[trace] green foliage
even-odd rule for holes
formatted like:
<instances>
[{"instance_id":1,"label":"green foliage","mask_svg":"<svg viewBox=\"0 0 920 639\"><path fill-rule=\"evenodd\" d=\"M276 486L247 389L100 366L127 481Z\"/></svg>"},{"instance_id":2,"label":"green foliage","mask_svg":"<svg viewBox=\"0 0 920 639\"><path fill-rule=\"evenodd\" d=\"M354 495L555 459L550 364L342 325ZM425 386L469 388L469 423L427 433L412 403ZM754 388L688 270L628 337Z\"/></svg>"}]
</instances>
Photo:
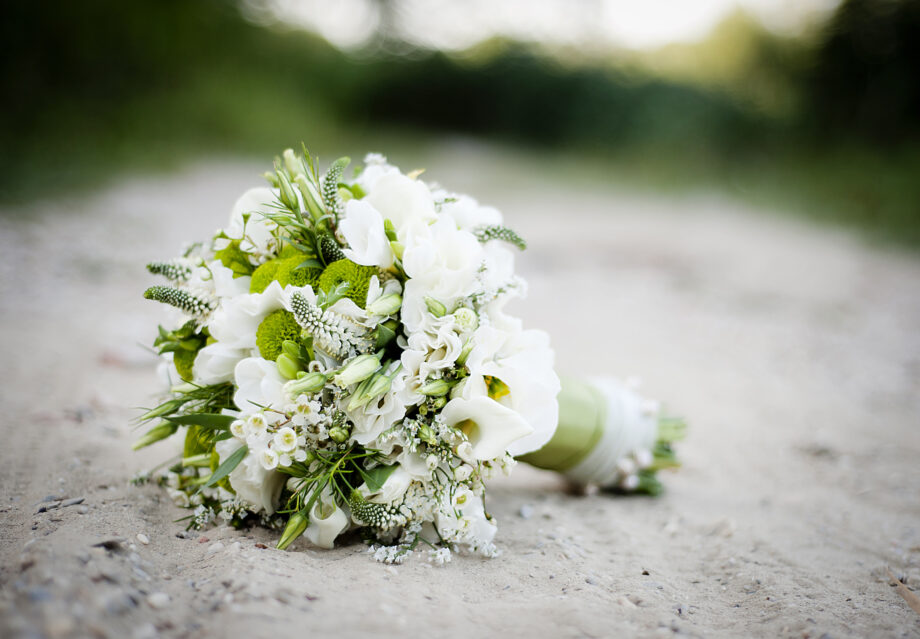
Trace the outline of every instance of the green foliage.
<instances>
[{"instance_id":1,"label":"green foliage","mask_svg":"<svg viewBox=\"0 0 920 639\"><path fill-rule=\"evenodd\" d=\"M240 240L233 240L224 248L215 252L215 257L226 267L233 271L233 278L251 275L254 269L246 253L240 247Z\"/></svg>"},{"instance_id":2,"label":"green foliage","mask_svg":"<svg viewBox=\"0 0 920 639\"><path fill-rule=\"evenodd\" d=\"M299 341L301 333L301 328L294 318L293 314L283 309L279 309L269 314L260 324L256 333L256 344L262 357L267 360L274 361L283 351L283 344L284 340Z\"/></svg>"},{"instance_id":3,"label":"green foliage","mask_svg":"<svg viewBox=\"0 0 920 639\"><path fill-rule=\"evenodd\" d=\"M351 299L361 308L365 307L370 280L377 272L376 268L368 266L359 265L347 259L340 259L329 264L319 277L318 286L324 292L329 293L342 283L349 284L344 296Z\"/></svg>"}]
</instances>

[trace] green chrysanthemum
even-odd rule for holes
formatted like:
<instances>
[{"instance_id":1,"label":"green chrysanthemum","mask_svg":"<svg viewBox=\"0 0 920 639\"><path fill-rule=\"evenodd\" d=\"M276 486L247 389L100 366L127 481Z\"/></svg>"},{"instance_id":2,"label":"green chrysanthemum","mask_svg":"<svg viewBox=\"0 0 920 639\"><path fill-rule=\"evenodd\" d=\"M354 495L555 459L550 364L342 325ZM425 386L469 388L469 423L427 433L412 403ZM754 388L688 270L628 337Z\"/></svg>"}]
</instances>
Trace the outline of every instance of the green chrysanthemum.
<instances>
[{"instance_id":1,"label":"green chrysanthemum","mask_svg":"<svg viewBox=\"0 0 920 639\"><path fill-rule=\"evenodd\" d=\"M276 275L282 260L276 259L272 259L260 265L252 274L250 285L250 293L262 293L268 287L270 283L276 279Z\"/></svg>"},{"instance_id":2,"label":"green chrysanthemum","mask_svg":"<svg viewBox=\"0 0 920 639\"><path fill-rule=\"evenodd\" d=\"M189 350L185 348L178 348L174 353L173 360L177 371L180 377L185 381L192 381L193 377L193 365L198 352L197 350Z\"/></svg>"},{"instance_id":3,"label":"green chrysanthemum","mask_svg":"<svg viewBox=\"0 0 920 639\"><path fill-rule=\"evenodd\" d=\"M240 240L232 240L225 248L215 252L215 256L223 265L231 270L234 274L234 278L249 275L254 271L253 267L249 260L248 256L240 247Z\"/></svg>"},{"instance_id":4,"label":"green chrysanthemum","mask_svg":"<svg viewBox=\"0 0 920 639\"><path fill-rule=\"evenodd\" d=\"M318 279L322 271L318 268L308 266L300 267L308 258L299 252L298 254L280 261L279 265L274 277L279 283L283 287L289 284L297 287L308 286L315 287Z\"/></svg>"},{"instance_id":5,"label":"green chrysanthemum","mask_svg":"<svg viewBox=\"0 0 920 639\"><path fill-rule=\"evenodd\" d=\"M272 361L276 360L282 352L282 345L285 340L299 341L301 333L301 328L294 318L293 314L283 309L279 309L269 314L260 324L256 332L256 344L263 358Z\"/></svg>"},{"instance_id":6,"label":"green chrysanthemum","mask_svg":"<svg viewBox=\"0 0 920 639\"><path fill-rule=\"evenodd\" d=\"M376 274L377 268L359 265L347 259L341 259L329 264L319 277L318 284L319 288L327 293L333 289L342 282L347 282L349 286L346 292L345 296L353 300L359 307L364 308L366 303L370 279Z\"/></svg>"}]
</instances>

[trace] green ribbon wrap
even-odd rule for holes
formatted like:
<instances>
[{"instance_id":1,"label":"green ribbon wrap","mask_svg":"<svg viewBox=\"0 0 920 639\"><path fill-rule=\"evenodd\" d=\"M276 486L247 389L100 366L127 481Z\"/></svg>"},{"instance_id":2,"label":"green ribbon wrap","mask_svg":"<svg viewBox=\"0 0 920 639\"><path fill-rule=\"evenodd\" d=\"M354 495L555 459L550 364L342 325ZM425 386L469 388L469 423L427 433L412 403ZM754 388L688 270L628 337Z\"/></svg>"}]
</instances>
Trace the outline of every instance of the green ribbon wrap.
<instances>
[{"instance_id":1,"label":"green ribbon wrap","mask_svg":"<svg viewBox=\"0 0 920 639\"><path fill-rule=\"evenodd\" d=\"M557 428L551 440L540 449L517 458L536 467L564 473L577 465L593 450L600 440L606 427L608 400L597 388L586 381L572 378L561 377L561 389L558 396L559 410L559 419Z\"/></svg>"}]
</instances>

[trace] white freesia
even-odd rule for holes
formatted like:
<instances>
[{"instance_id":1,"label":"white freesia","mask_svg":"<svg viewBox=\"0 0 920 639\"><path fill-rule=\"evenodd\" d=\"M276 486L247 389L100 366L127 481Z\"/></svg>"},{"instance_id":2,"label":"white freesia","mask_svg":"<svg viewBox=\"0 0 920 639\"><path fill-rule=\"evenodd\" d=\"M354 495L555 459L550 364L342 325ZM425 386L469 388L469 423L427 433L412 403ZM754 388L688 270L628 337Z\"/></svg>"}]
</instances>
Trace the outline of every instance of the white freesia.
<instances>
[{"instance_id":1,"label":"white freesia","mask_svg":"<svg viewBox=\"0 0 920 639\"><path fill-rule=\"evenodd\" d=\"M336 537L343 532L349 525L350 521L349 517L342 509L337 506L331 489L327 486L316 501L308 514L309 523L303 536L319 548L329 549L333 548Z\"/></svg>"},{"instance_id":2,"label":"white freesia","mask_svg":"<svg viewBox=\"0 0 920 639\"><path fill-rule=\"evenodd\" d=\"M501 457L513 442L532 433L534 429L516 412L487 397L477 396L469 399L458 397L449 401L442 410L441 417L447 425L459 427L467 436L472 447L471 454L475 460L488 460Z\"/></svg>"},{"instance_id":3,"label":"white freesia","mask_svg":"<svg viewBox=\"0 0 920 639\"><path fill-rule=\"evenodd\" d=\"M284 305L285 294L278 281L273 281L262 293L244 294L223 300L220 306L215 312L209 326L210 335L218 342L228 347L243 349L254 349L256 345L256 331L259 325L270 312L281 309Z\"/></svg>"},{"instance_id":4,"label":"white freesia","mask_svg":"<svg viewBox=\"0 0 920 639\"><path fill-rule=\"evenodd\" d=\"M363 189L365 193L372 191L381 177L401 173L396 166L389 164L386 157L378 153L367 153L364 159L365 166L356 179L356 183Z\"/></svg>"},{"instance_id":5,"label":"white freesia","mask_svg":"<svg viewBox=\"0 0 920 639\"><path fill-rule=\"evenodd\" d=\"M256 512L264 511L268 514L274 514L286 476L275 471L266 470L261 463L259 456L251 450L241 462L228 476L231 485L240 499L251 505ZM221 463L240 447L240 441L233 439L217 441L216 448Z\"/></svg>"},{"instance_id":6,"label":"white freesia","mask_svg":"<svg viewBox=\"0 0 920 639\"><path fill-rule=\"evenodd\" d=\"M342 249L347 258L358 264L370 266L376 266L386 269L392 266L394 261L394 255L385 231L383 217L370 203L364 200L351 200L345 204L345 215L339 224L339 230L349 246Z\"/></svg>"},{"instance_id":7,"label":"white freesia","mask_svg":"<svg viewBox=\"0 0 920 639\"><path fill-rule=\"evenodd\" d=\"M222 383L232 380L235 367L240 360L248 356L248 350L230 347L218 341L201 349L194 360L193 369L193 377L196 383L204 386Z\"/></svg>"}]
</instances>

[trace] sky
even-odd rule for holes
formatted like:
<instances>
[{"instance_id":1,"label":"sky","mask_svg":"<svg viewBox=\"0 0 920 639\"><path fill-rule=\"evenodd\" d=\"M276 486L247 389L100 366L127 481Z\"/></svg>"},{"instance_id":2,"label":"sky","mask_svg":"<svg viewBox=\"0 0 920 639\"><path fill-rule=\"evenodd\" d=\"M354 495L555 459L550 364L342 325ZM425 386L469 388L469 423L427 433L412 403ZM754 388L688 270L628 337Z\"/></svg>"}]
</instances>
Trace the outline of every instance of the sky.
<instances>
[{"instance_id":1,"label":"sky","mask_svg":"<svg viewBox=\"0 0 920 639\"><path fill-rule=\"evenodd\" d=\"M838 5L840 0L394 0L388 4L393 8L394 30L404 39L419 46L448 50L462 50L495 35L550 44L624 48L639 50L656 48L670 43L700 41L722 19L739 6L757 17L769 28L778 32L793 33L826 16ZM381 2L370 0L249 0L252 6L268 7L281 21L315 31L334 44L343 48L358 47L372 36L382 21Z\"/></svg>"}]
</instances>

